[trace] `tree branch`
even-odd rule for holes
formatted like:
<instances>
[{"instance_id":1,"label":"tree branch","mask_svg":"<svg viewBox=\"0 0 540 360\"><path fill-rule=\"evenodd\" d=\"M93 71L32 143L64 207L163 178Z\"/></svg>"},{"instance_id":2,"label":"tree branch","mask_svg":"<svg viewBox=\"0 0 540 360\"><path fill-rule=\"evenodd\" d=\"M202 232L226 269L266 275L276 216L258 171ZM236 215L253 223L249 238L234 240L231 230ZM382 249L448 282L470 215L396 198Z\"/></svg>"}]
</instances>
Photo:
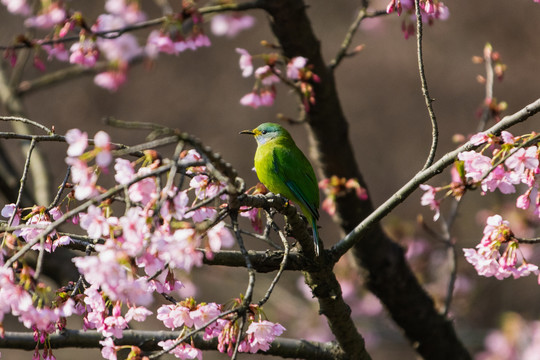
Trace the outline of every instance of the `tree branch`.
<instances>
[{"instance_id":1,"label":"tree branch","mask_svg":"<svg viewBox=\"0 0 540 360\"><path fill-rule=\"evenodd\" d=\"M347 359L335 344L283 338L277 338L273 343L268 351L259 354L279 356L286 358L293 358L331 360ZM146 352L161 350L157 343L165 340L178 338L182 333L178 331L159 331L123 330L123 338L114 340L116 345L136 345ZM66 330L49 336L50 346L54 349L75 347L80 348L101 348L99 341L104 339L101 333L91 330L87 331L77 330ZM36 342L32 332L5 332L5 336L0 339L0 348L7 348L31 351L36 348ZM217 350L217 339L207 341L203 340L202 335L198 334L192 337L195 346L202 350ZM41 349L43 344L38 345Z\"/></svg>"},{"instance_id":2,"label":"tree branch","mask_svg":"<svg viewBox=\"0 0 540 360\"><path fill-rule=\"evenodd\" d=\"M420 75L422 92L424 97L431 123L432 129L432 143L428 157L423 167L424 170L433 163L435 156L438 143L438 125L432 104L433 100L430 96L424 68L422 40L423 34L423 26L421 10L419 3L419 0L414 0L415 6L415 10L417 21L417 51L419 75Z\"/></svg>"},{"instance_id":3,"label":"tree branch","mask_svg":"<svg viewBox=\"0 0 540 360\"><path fill-rule=\"evenodd\" d=\"M432 299L421 287L405 260L403 249L388 238L378 223L374 223L369 227L364 229L362 240L354 242L353 254L357 263L366 271L366 285L383 303L396 323L401 327L420 355L427 359L469 359L470 355L459 340L451 324L435 310ZM265 2L264 8L269 13L272 30L282 46L284 55L288 57L303 56L309 59L309 64L313 66L312 71L320 77L321 81L313 84L315 96L315 104L309 110L307 121L311 155L319 164L323 177L328 178L334 175L341 177L356 179L363 188L368 188L358 167L348 135L348 124L341 107L332 70L326 66L321 54L319 41L315 36L305 10L306 6L302 0L275 0ZM373 207L370 200L360 200L353 194L347 194L336 198L336 213L335 220L345 233L349 233L364 219L372 213Z\"/></svg>"}]
</instances>

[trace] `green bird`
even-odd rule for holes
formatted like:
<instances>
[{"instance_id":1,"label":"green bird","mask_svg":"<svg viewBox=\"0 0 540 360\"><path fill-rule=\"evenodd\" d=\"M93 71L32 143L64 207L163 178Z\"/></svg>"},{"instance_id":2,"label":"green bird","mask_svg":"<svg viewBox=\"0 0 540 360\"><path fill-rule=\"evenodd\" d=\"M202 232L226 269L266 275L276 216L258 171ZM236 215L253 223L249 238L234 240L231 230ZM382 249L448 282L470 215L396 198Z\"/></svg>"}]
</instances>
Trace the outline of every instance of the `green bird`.
<instances>
[{"instance_id":1,"label":"green bird","mask_svg":"<svg viewBox=\"0 0 540 360\"><path fill-rule=\"evenodd\" d=\"M258 145L254 158L255 169L260 182L264 184L271 192L280 194L299 205L302 212L307 219L312 228L316 254L319 255L319 236L316 222L319 217L319 189L314 171L308 159L296 145L288 131L278 124L272 123L264 123L252 130L244 130L239 133L253 135Z\"/></svg>"}]
</instances>

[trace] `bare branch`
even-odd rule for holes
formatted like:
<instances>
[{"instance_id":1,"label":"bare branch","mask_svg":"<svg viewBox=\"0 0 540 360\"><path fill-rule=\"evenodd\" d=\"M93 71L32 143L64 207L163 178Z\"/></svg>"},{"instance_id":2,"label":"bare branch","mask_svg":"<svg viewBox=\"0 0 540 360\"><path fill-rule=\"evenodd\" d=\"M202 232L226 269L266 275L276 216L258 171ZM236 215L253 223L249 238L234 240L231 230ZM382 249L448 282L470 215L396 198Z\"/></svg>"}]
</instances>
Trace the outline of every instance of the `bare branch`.
<instances>
[{"instance_id":1,"label":"bare branch","mask_svg":"<svg viewBox=\"0 0 540 360\"><path fill-rule=\"evenodd\" d=\"M428 157L422 169L424 170L432 164L434 160L438 143L438 125L432 104L433 100L430 95L424 69L422 41L423 31L423 26L421 10L419 0L414 0L416 17L417 33L417 47L418 67L421 81L422 93L423 93L426 105L429 115L432 127L432 143Z\"/></svg>"}]
</instances>

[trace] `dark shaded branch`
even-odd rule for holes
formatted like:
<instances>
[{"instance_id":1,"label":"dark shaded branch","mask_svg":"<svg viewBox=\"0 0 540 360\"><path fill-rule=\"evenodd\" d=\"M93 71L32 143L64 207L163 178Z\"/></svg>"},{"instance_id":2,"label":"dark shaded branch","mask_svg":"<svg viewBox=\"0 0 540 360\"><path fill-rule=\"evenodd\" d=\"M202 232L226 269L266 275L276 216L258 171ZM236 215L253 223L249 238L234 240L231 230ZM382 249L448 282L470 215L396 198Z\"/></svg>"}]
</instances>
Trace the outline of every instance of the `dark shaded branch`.
<instances>
[{"instance_id":1,"label":"dark shaded branch","mask_svg":"<svg viewBox=\"0 0 540 360\"><path fill-rule=\"evenodd\" d=\"M280 356L284 358L297 358L308 359L335 360L347 359L334 343L321 343L295 339L277 338L267 352L261 354ZM123 330L123 339L116 339L115 344L119 346L124 345L136 345L146 352L162 349L156 343L170 339L177 339L181 332L162 331ZM101 348L99 341L104 339L101 333L96 331L66 330L60 333L50 335L50 344L53 349L74 347L79 348ZM34 351L36 344L32 332L7 332L0 340L0 348L7 348ZM206 341L202 340L202 335L193 335L194 346L202 350L217 350L217 339Z\"/></svg>"},{"instance_id":2,"label":"dark shaded branch","mask_svg":"<svg viewBox=\"0 0 540 360\"><path fill-rule=\"evenodd\" d=\"M393 319L402 329L420 354L427 359L470 359L470 355L459 340L451 323L436 311L433 301L420 285L406 262L403 249L389 239L377 222L365 229L362 238L354 243L353 254L356 261L365 271L367 286L385 305ZM337 93L333 72L326 66L321 54L319 40L315 37L305 10L306 6L302 0L276 0L264 2L265 9L270 15L271 26L282 47L285 57L303 56L308 58L313 70L322 80L318 83L314 83L315 103L310 109L307 120L311 156L318 161L323 177L328 178L334 175L341 177L357 179L361 187L368 188L359 170L349 138L348 131L349 126L343 112ZM371 214L373 207L370 200L360 200L353 193L336 198L336 213L335 220L345 233L352 231L361 221Z\"/></svg>"}]
</instances>

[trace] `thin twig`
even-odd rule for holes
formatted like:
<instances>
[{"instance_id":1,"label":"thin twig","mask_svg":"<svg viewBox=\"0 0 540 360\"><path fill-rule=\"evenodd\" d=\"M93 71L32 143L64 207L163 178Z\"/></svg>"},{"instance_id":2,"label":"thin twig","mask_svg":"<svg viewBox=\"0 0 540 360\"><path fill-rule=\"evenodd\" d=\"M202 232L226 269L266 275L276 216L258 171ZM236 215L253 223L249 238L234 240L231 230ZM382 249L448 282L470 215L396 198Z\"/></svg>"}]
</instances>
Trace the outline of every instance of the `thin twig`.
<instances>
[{"instance_id":1,"label":"thin twig","mask_svg":"<svg viewBox=\"0 0 540 360\"><path fill-rule=\"evenodd\" d=\"M65 189L71 173L71 165L69 165L66 170L66 174L61 185L60 185L56 195L52 202L47 209L48 210L49 210L58 205L59 202L62 194Z\"/></svg>"},{"instance_id":2,"label":"thin twig","mask_svg":"<svg viewBox=\"0 0 540 360\"><path fill-rule=\"evenodd\" d=\"M486 125L490 118L491 110L488 102L489 100L490 104L493 99L494 79L494 72L493 68L492 63L491 53L489 53L484 50L484 60L486 76L485 83L485 95L484 106L477 129L477 133L483 131Z\"/></svg>"},{"instance_id":3,"label":"thin twig","mask_svg":"<svg viewBox=\"0 0 540 360\"><path fill-rule=\"evenodd\" d=\"M417 32L417 51L419 75L420 75L422 91L431 122L432 130L432 141L428 157L422 169L423 170L431 166L434 160L437 148L439 135L438 132L438 125L432 104L433 100L430 95L424 69L422 40L423 34L423 27L421 9L420 10L419 0L414 0L415 5Z\"/></svg>"},{"instance_id":4,"label":"thin twig","mask_svg":"<svg viewBox=\"0 0 540 360\"><path fill-rule=\"evenodd\" d=\"M52 130L41 124L23 117L13 116L0 116L0 120L3 121L10 122L14 121L23 123L31 125L36 127L42 130L47 134L50 135L52 134Z\"/></svg>"},{"instance_id":5,"label":"thin twig","mask_svg":"<svg viewBox=\"0 0 540 360\"><path fill-rule=\"evenodd\" d=\"M285 236L281 230L276 229L282 241L283 245L285 249L284 251L283 258L278 271L267 291L263 298L259 301L258 306L260 307L264 305L268 300L270 296L278 282L287 265L288 258L290 250L288 242Z\"/></svg>"},{"instance_id":6,"label":"thin twig","mask_svg":"<svg viewBox=\"0 0 540 360\"><path fill-rule=\"evenodd\" d=\"M231 211L230 215L234 233L241 252L244 258L246 263L246 267L248 271L248 286L245 293L244 298L244 304L250 305L253 294L255 283L255 272L252 265L251 260L247 251L244 244L243 239L239 230L237 215L238 213L235 211Z\"/></svg>"},{"instance_id":7,"label":"thin twig","mask_svg":"<svg viewBox=\"0 0 540 360\"><path fill-rule=\"evenodd\" d=\"M540 238L519 238L515 237L515 240L519 242L517 243L524 244L536 244L540 243Z\"/></svg>"},{"instance_id":8,"label":"thin twig","mask_svg":"<svg viewBox=\"0 0 540 360\"><path fill-rule=\"evenodd\" d=\"M17 199L15 203L15 209L9 219L8 223L8 227L11 225L17 213L22 197L23 190L27 179L28 173L30 166L31 156L34 149L36 145L36 141L32 140L28 149L22 176L20 180L20 184L18 192Z\"/></svg>"},{"instance_id":9,"label":"thin twig","mask_svg":"<svg viewBox=\"0 0 540 360\"><path fill-rule=\"evenodd\" d=\"M452 207L450 211L448 219L443 219L442 223L443 229L443 236L449 252L450 265L451 269L450 274L444 306L444 316L447 317L449 313L453 296L455 285L457 279L457 275L458 255L455 241L452 240L451 229L454 223L458 213L459 206L462 201L455 199L452 203Z\"/></svg>"}]
</instances>

